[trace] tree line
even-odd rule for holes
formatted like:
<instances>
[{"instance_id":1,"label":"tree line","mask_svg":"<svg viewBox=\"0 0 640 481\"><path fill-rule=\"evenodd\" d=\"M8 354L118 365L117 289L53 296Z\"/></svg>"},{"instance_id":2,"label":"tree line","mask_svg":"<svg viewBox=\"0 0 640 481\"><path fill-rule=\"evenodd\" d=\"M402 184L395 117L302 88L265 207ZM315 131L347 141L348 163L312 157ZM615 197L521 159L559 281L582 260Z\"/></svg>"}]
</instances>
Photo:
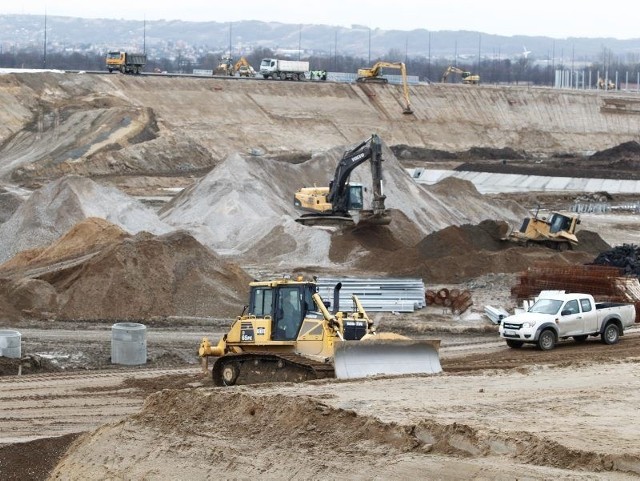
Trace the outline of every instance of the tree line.
<instances>
[{"instance_id":1,"label":"tree line","mask_svg":"<svg viewBox=\"0 0 640 481\"><path fill-rule=\"evenodd\" d=\"M500 84L516 84L523 83L533 85L550 86L554 83L556 70L573 70L571 63L541 62L522 57L518 59L483 59L479 62L457 61L456 67L480 76L481 83ZM440 82L443 74L451 62L443 59L431 59L424 57L406 57L403 52L391 50L385 55L370 61L359 57L335 54L331 56L312 56L303 58L309 61L311 70L325 70L331 72L356 73L359 68L369 67L379 61L397 62L404 61L409 75L416 76L422 81ZM25 50L16 52L0 52L0 68L51 69L96 71L105 70L105 57L101 54L52 52L45 55L41 52ZM221 54L210 53L194 59L179 55L175 58L148 58L145 71L164 71L172 73L191 73L194 69L214 70L220 61ZM634 83L640 68L640 63L626 63L604 55L602 61L593 63L587 68L593 72L608 72L611 78L614 72L627 72ZM244 56L257 72L261 59L276 57L275 52L267 48L259 48ZM452 75L448 81L459 82L461 77ZM594 74L591 81L595 84L597 79Z\"/></svg>"}]
</instances>

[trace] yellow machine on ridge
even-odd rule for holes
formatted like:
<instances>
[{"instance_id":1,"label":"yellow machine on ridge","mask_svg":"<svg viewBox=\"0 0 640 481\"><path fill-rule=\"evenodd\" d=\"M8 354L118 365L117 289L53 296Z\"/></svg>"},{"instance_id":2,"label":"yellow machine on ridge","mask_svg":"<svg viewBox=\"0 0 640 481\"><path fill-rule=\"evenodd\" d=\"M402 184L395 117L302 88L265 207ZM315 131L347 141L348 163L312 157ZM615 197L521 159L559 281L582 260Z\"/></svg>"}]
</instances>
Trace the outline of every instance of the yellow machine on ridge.
<instances>
[{"instance_id":1,"label":"yellow machine on ridge","mask_svg":"<svg viewBox=\"0 0 640 481\"><path fill-rule=\"evenodd\" d=\"M334 289L333 308L331 312L318 293L315 281L306 281L299 277L294 280L288 278L250 282L249 304L216 345L212 345L206 337L202 339L198 352L206 369L208 357L217 357L210 371L215 385L224 386L280 381L297 382L314 379L336 377L340 379L359 378L375 375L432 374L442 372L438 355L440 340L414 340L395 334L378 333L357 297L353 296L354 310L350 313L340 311L338 305L340 282Z\"/></svg>"},{"instance_id":2,"label":"yellow machine on ridge","mask_svg":"<svg viewBox=\"0 0 640 481\"><path fill-rule=\"evenodd\" d=\"M358 69L357 74L356 82L361 83L375 83L384 84L388 83L388 79L382 77L382 69L384 68L399 69L401 73L403 89L403 93L405 104L403 111L404 114L413 114L410 102L406 68L405 64L401 62L378 62L370 68L364 68Z\"/></svg>"},{"instance_id":3,"label":"yellow machine on ridge","mask_svg":"<svg viewBox=\"0 0 640 481\"><path fill-rule=\"evenodd\" d=\"M457 67L453 66L449 66L444 72L442 77L441 82L446 82L448 78L451 73L456 73L461 75L463 85L464 84L472 84L476 85L480 83L480 76L475 74L471 74L471 72L463 70Z\"/></svg>"}]
</instances>

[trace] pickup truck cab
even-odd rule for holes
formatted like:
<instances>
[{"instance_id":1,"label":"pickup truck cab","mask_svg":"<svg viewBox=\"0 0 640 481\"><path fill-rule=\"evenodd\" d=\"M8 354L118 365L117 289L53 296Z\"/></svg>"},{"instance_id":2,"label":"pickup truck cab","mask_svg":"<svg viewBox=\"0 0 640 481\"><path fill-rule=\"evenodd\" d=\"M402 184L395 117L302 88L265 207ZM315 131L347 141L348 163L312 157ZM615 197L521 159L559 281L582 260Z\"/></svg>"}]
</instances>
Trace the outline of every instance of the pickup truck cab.
<instances>
[{"instance_id":1,"label":"pickup truck cab","mask_svg":"<svg viewBox=\"0 0 640 481\"><path fill-rule=\"evenodd\" d=\"M526 343L534 343L542 350L549 350L554 348L558 340L573 337L576 342L583 342L590 336L601 336L602 343L615 345L624 334L624 330L634 324L636 315L634 304L627 304L606 302L596 303L591 295L575 293L566 294L562 291L542 291L533 305L525 312L506 317L501 322L499 328L500 337L505 339L508 346L512 348L520 348Z\"/></svg>"}]
</instances>

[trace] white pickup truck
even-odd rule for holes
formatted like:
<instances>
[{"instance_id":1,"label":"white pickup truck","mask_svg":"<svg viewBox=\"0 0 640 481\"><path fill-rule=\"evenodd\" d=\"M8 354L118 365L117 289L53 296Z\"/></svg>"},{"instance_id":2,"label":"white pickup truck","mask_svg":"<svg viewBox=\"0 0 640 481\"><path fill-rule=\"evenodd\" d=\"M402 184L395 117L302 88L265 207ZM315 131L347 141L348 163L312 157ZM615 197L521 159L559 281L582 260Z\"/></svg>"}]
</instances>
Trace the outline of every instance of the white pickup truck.
<instances>
[{"instance_id":1,"label":"white pickup truck","mask_svg":"<svg viewBox=\"0 0 640 481\"><path fill-rule=\"evenodd\" d=\"M583 342L590 336L600 336L604 344L615 344L624 333L624 329L634 325L636 314L634 305L608 302L596 303L591 295L575 293L566 294L562 291L542 291L533 305L525 312L503 318L499 327L500 337L505 339L508 346L512 348L520 348L525 343L535 343L542 350L550 350L554 348L558 340L573 337L576 342Z\"/></svg>"}]
</instances>

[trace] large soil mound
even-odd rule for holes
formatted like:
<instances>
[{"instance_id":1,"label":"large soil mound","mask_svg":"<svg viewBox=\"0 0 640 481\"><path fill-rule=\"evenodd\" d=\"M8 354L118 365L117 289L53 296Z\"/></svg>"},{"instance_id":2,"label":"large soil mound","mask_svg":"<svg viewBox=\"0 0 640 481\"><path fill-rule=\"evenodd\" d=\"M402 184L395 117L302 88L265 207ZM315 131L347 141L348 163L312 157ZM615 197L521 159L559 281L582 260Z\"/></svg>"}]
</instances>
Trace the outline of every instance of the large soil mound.
<instances>
[{"instance_id":1,"label":"large soil mound","mask_svg":"<svg viewBox=\"0 0 640 481\"><path fill-rule=\"evenodd\" d=\"M23 317L50 317L58 319L143 319L153 317L182 316L235 316L245 299L250 278L240 267L223 260L183 230L159 236L144 232L131 236L112 224L100 219L90 218L76 225L65 235L48 247L24 252L0 267L5 316L11 319Z\"/></svg>"},{"instance_id":2,"label":"large soil mound","mask_svg":"<svg viewBox=\"0 0 640 481\"><path fill-rule=\"evenodd\" d=\"M414 244L425 235L451 225L482 222L485 218L519 222L528 212L517 204L491 200L479 194L471 183L457 179L447 179L435 186L427 187L415 183L387 147L383 145L383 171L386 206L393 212L393 220L388 229L348 230L329 230L303 226L294 221L303 213L293 208L293 194L302 186L327 185L345 148L336 148L300 163L283 162L261 157L246 157L235 153L167 205L161 213L161 220L176 227L189 229L204 244L221 253L234 255L244 263L290 269L308 266L323 268L350 268L357 259L378 247L387 250ZM371 191L371 176L369 166L363 165L352 172L351 181L361 183ZM349 240L354 236L367 240L350 245ZM364 208L370 208L371 198L366 198Z\"/></svg>"},{"instance_id":3,"label":"large soil mound","mask_svg":"<svg viewBox=\"0 0 640 481\"><path fill-rule=\"evenodd\" d=\"M124 194L114 187L101 185L89 179L76 176L69 176L50 183L32 193L28 200L21 204L7 221L0 226L0 262L4 262L20 251L46 246L68 231L78 222L89 217L97 217L105 219L132 234L143 231L159 234L167 232L171 229L159 221L156 214L138 201Z\"/></svg>"}]
</instances>

